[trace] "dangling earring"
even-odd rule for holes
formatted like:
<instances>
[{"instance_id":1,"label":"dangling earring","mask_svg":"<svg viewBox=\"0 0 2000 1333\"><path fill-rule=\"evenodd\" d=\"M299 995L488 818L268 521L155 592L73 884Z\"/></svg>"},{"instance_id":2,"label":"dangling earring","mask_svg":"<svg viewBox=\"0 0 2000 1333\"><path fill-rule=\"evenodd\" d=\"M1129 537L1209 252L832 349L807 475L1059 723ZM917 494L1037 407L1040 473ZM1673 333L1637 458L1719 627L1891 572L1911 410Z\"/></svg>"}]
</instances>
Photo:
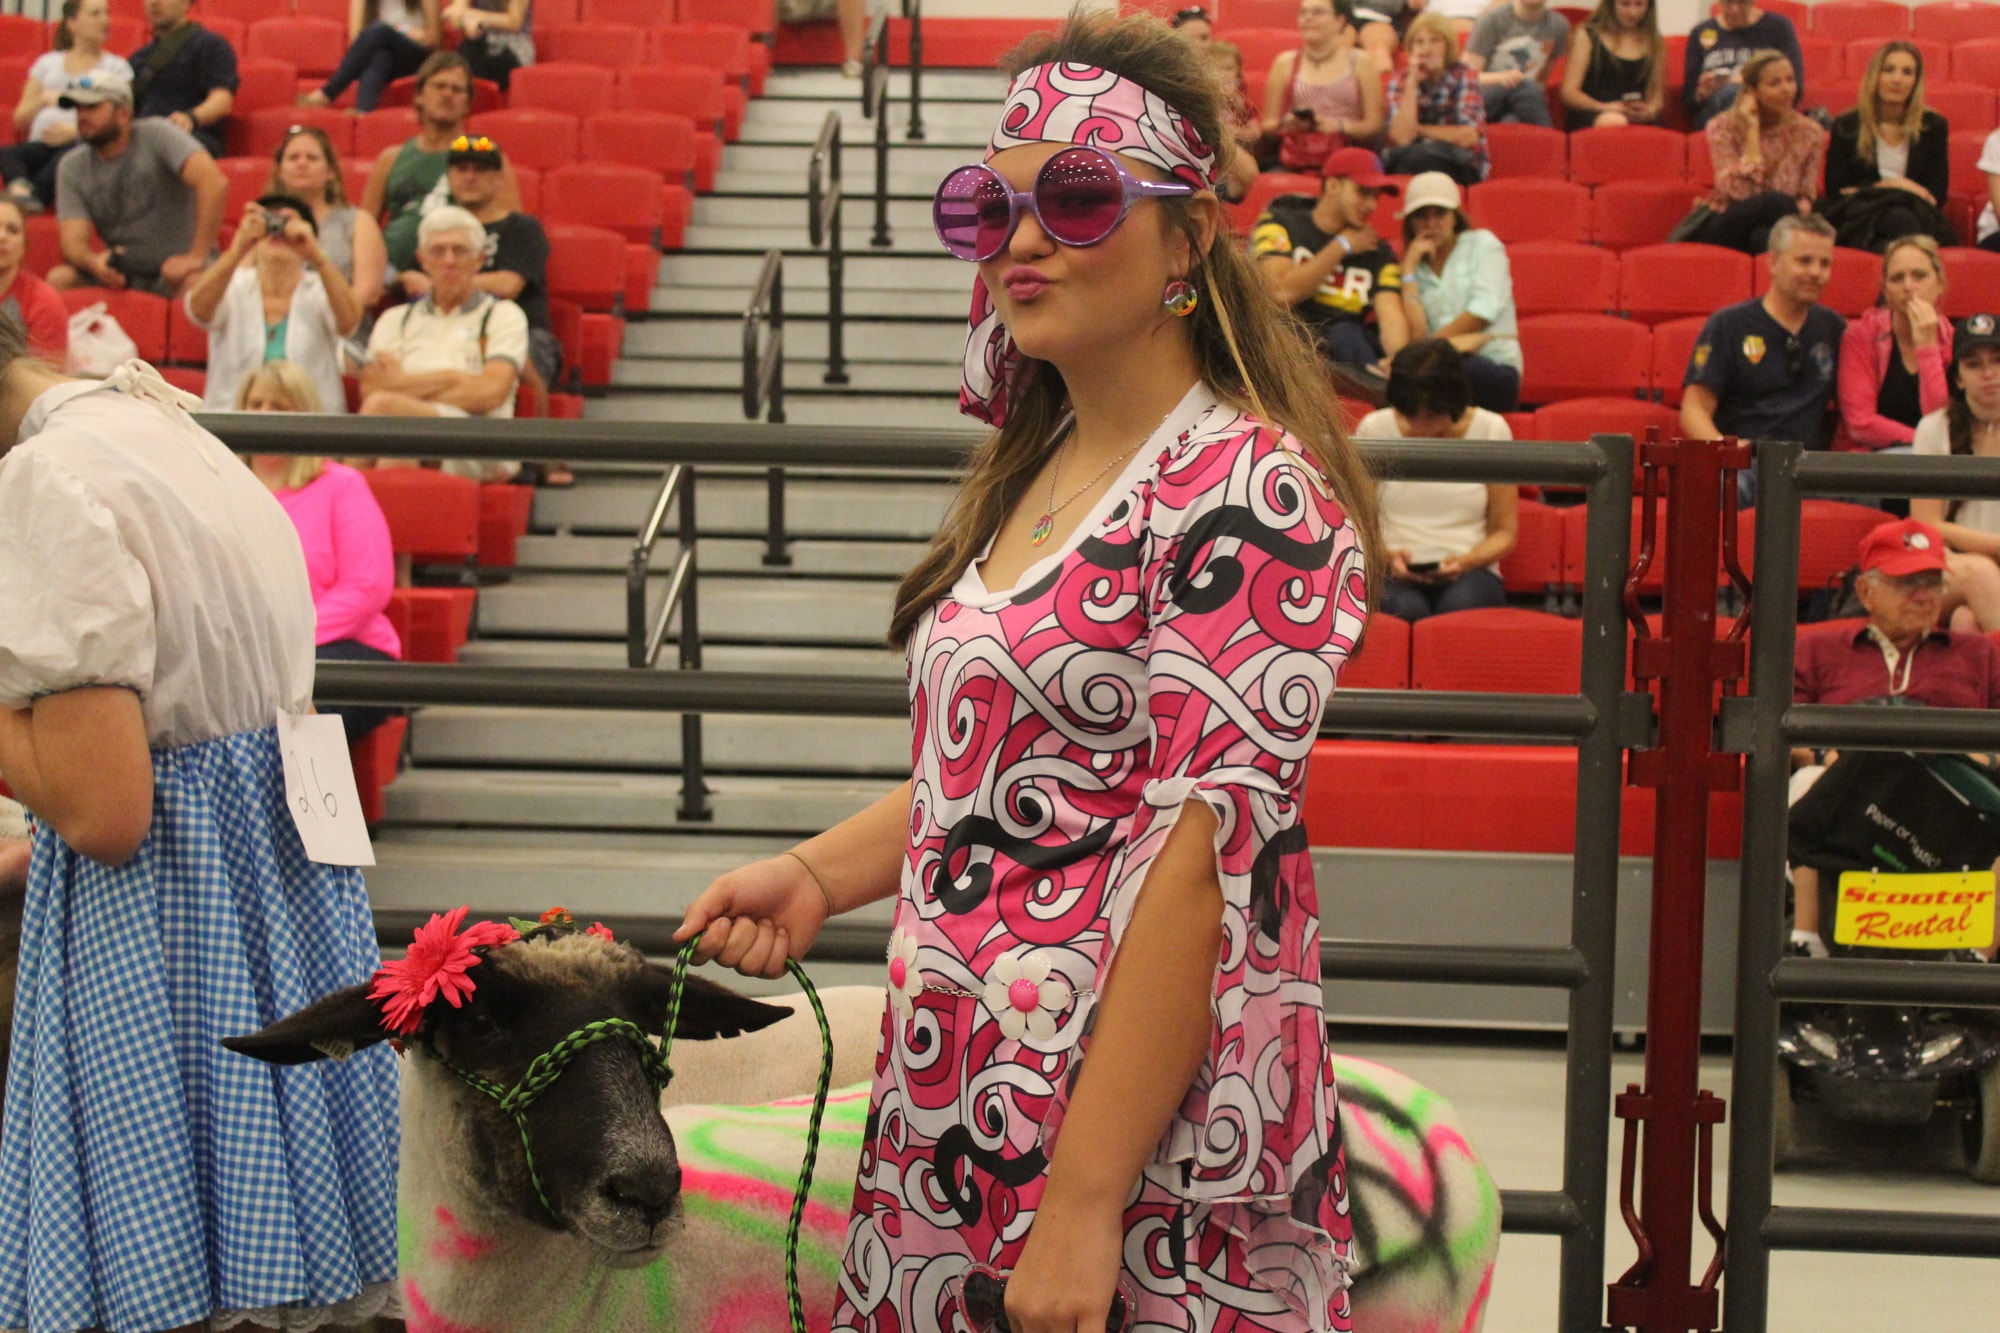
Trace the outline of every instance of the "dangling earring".
<instances>
[{"instance_id":1,"label":"dangling earring","mask_svg":"<svg viewBox=\"0 0 2000 1333\"><path fill-rule=\"evenodd\" d=\"M1198 291L1185 279L1176 279L1168 284L1164 290L1162 304L1167 311L1176 317L1186 317L1195 310L1199 302Z\"/></svg>"}]
</instances>

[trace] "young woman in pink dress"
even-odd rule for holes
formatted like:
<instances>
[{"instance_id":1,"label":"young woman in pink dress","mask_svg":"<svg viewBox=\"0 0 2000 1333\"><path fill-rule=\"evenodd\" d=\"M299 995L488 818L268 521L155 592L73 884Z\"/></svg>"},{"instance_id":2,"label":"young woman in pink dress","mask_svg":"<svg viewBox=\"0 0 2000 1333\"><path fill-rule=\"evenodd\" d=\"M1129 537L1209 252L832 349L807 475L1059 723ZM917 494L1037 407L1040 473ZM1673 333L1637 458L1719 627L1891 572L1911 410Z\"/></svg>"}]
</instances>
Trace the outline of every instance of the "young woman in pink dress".
<instances>
[{"instance_id":1,"label":"young woman in pink dress","mask_svg":"<svg viewBox=\"0 0 2000 1333\"><path fill-rule=\"evenodd\" d=\"M1375 540L1372 488L1334 415L1337 399L1310 345L1267 299L1211 192L1227 142L1216 83L1193 48L1152 19L1087 17L1026 46L984 165L957 169L940 188L934 216L947 249L978 264L962 406L995 426L932 548L899 588L891 638L908 653L914 777L862 813L778 857L723 875L692 906L680 934L752 976L777 976L835 913L896 896L886 1016L833 1329L885 1333L1143 1330L1309 1333L1348 1329L1351 1226L1320 988L1317 904L1299 799L1322 708L1366 618Z\"/></svg>"}]
</instances>

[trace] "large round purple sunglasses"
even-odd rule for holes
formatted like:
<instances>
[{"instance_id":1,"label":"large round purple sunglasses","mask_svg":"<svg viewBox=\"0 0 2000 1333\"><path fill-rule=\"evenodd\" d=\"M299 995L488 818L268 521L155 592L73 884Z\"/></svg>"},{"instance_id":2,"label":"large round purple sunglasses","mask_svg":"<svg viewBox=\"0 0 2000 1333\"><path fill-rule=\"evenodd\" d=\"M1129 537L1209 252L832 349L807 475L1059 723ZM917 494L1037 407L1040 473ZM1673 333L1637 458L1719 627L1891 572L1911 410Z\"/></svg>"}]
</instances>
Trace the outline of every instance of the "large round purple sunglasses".
<instances>
[{"instance_id":1,"label":"large round purple sunglasses","mask_svg":"<svg viewBox=\"0 0 2000 1333\"><path fill-rule=\"evenodd\" d=\"M1140 198L1192 197L1197 188L1181 181L1159 182L1140 180L1103 149L1077 146L1061 151L1043 163L1030 190L1017 192L996 172L986 165L970 165L953 170L938 187L933 206L934 227L946 250L963 260L984 261L1000 253L1010 242L1024 209L1031 211L1044 232L1053 240L1068 246L1091 246L1106 240Z\"/></svg>"}]
</instances>

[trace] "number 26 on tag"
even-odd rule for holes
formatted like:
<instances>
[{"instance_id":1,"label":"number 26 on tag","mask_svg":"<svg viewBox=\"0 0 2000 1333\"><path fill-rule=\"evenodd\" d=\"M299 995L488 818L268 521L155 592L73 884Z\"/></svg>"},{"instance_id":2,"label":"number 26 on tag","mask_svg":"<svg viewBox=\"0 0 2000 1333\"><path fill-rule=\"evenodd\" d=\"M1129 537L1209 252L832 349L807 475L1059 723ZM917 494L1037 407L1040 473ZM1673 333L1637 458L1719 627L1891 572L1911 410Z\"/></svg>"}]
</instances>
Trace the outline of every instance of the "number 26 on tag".
<instances>
[{"instance_id":1,"label":"number 26 on tag","mask_svg":"<svg viewBox=\"0 0 2000 1333\"><path fill-rule=\"evenodd\" d=\"M362 814L342 720L333 715L296 715L282 712L277 715L277 733L282 757L286 804L309 859L322 865L371 866L376 863Z\"/></svg>"}]
</instances>

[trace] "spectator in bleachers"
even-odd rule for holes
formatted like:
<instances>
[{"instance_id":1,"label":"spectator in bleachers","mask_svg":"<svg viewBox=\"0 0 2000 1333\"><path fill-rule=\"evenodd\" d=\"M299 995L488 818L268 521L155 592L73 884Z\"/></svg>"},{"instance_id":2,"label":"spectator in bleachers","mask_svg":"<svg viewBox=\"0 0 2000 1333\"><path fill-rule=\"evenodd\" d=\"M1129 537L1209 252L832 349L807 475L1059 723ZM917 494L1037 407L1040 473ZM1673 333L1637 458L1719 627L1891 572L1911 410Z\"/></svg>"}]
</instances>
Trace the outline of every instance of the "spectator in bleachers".
<instances>
[{"instance_id":1,"label":"spectator in bleachers","mask_svg":"<svg viewBox=\"0 0 2000 1333\"><path fill-rule=\"evenodd\" d=\"M1462 63L1478 72L1486 123L1521 123L1547 127L1553 124L1542 80L1569 37L1569 20L1549 7L1548 0L1506 0L1483 13L1475 23Z\"/></svg>"},{"instance_id":2,"label":"spectator in bleachers","mask_svg":"<svg viewBox=\"0 0 2000 1333\"><path fill-rule=\"evenodd\" d=\"M1561 90L1567 130L1658 123L1664 110L1665 43L1658 26L1656 0L1600 0L1591 18L1572 32Z\"/></svg>"},{"instance_id":3,"label":"spectator in bleachers","mask_svg":"<svg viewBox=\"0 0 2000 1333\"><path fill-rule=\"evenodd\" d=\"M1444 338L1462 354L1474 404L1494 413L1517 408L1523 364L1509 263L1503 243L1492 232L1470 227L1458 186L1445 174L1432 172L1411 179L1404 194L1402 298L1411 338Z\"/></svg>"},{"instance_id":4,"label":"spectator in bleachers","mask_svg":"<svg viewBox=\"0 0 2000 1333\"><path fill-rule=\"evenodd\" d=\"M1231 138L1239 152L1225 155L1226 163L1217 186L1218 195L1228 201L1238 201L1246 196L1259 171L1258 156L1264 142L1262 116L1250 99L1245 84L1240 48L1232 42L1216 41L1208 44L1206 50L1224 94L1224 109Z\"/></svg>"},{"instance_id":5,"label":"spectator in bleachers","mask_svg":"<svg viewBox=\"0 0 2000 1333\"><path fill-rule=\"evenodd\" d=\"M1891 243L1883 257L1883 301L1846 326L1837 377L1840 409L1848 440L1864 449L1908 451L1921 418L1944 409L1949 399L1947 367L1952 355L1953 327L1938 314L1944 288L1943 262L1936 242L1927 236L1911 235Z\"/></svg>"},{"instance_id":6,"label":"spectator in bleachers","mask_svg":"<svg viewBox=\"0 0 2000 1333\"><path fill-rule=\"evenodd\" d=\"M324 107L339 99L350 85L356 88L355 109L362 114L376 109L389 83L415 74L432 51L442 45L442 24L438 0L349 0L350 45L334 71L320 88L298 96L299 106Z\"/></svg>"},{"instance_id":7,"label":"spectator in bleachers","mask_svg":"<svg viewBox=\"0 0 2000 1333\"><path fill-rule=\"evenodd\" d=\"M103 49L109 30L108 0L64 0L61 19L56 26L52 50L38 57L30 67L14 112L14 128L22 140L0 149L0 175L7 183L7 193L32 212L54 207L57 163L78 141L75 112L59 105L61 94L73 79L89 75L111 75L131 81L133 69L124 59Z\"/></svg>"},{"instance_id":8,"label":"spectator in bleachers","mask_svg":"<svg viewBox=\"0 0 2000 1333\"><path fill-rule=\"evenodd\" d=\"M1330 155L1322 167L1323 185L1317 199L1302 195L1280 195L1258 219L1251 234L1251 253L1267 289L1303 320L1328 360L1353 376L1381 376L1383 357L1397 354L1408 340L1408 323L1403 307L1401 272L1394 251L1374 231L1370 222L1381 194L1399 194L1399 187L1381 172L1377 158L1364 148L1343 148Z\"/></svg>"},{"instance_id":9,"label":"spectator in bleachers","mask_svg":"<svg viewBox=\"0 0 2000 1333\"><path fill-rule=\"evenodd\" d=\"M1458 36L1448 21L1428 10L1412 21L1405 42L1409 64L1393 76L1387 90L1388 116L1384 162L1392 174L1442 172L1465 186L1484 180L1490 167L1484 130L1485 110L1477 73L1459 61Z\"/></svg>"},{"instance_id":10,"label":"spectator in bleachers","mask_svg":"<svg viewBox=\"0 0 2000 1333\"><path fill-rule=\"evenodd\" d=\"M481 223L462 208L448 204L425 215L419 230L419 258L431 285L427 296L384 313L371 333L368 361L361 374L362 414L414 417L512 417L521 369L528 357L528 325L518 304L480 290L474 283L485 260L487 236ZM508 481L521 470L518 462L445 461L444 470L480 481Z\"/></svg>"},{"instance_id":11,"label":"spectator in bleachers","mask_svg":"<svg viewBox=\"0 0 2000 1333\"><path fill-rule=\"evenodd\" d=\"M1955 332L1952 361L1953 387L1946 407L1926 415L1915 432L1914 453L1933 456L1955 455L2000 458L2000 318L1983 312L1960 322ZM2000 630L2000 544L2000 501L1989 499L1946 500L1914 497L1910 502L1912 516L1940 530L1947 546L1948 575L1945 614L1954 616L1957 629Z\"/></svg>"},{"instance_id":12,"label":"spectator in bleachers","mask_svg":"<svg viewBox=\"0 0 2000 1333\"><path fill-rule=\"evenodd\" d=\"M1191 6L1178 11L1170 18L1170 27L1199 48L1206 48L1214 42L1215 38L1212 16L1206 8L1201 6Z\"/></svg>"},{"instance_id":13,"label":"spectator in bleachers","mask_svg":"<svg viewBox=\"0 0 2000 1333\"><path fill-rule=\"evenodd\" d=\"M1470 38L1477 21L1493 4L1496 0L1425 0L1424 3L1413 4L1409 7L1418 12L1437 16L1446 22L1461 45ZM1409 25L1405 23L1405 37Z\"/></svg>"},{"instance_id":14,"label":"spectator in bleachers","mask_svg":"<svg viewBox=\"0 0 2000 1333\"><path fill-rule=\"evenodd\" d=\"M1828 136L1815 121L1794 109L1796 78L1791 60L1776 51L1759 52L1741 67L1746 93L1727 114L1710 121L1705 131L1714 167L1714 183L1703 204L1708 214L1684 238L1755 254L1764 251L1773 226L1781 219L1812 211L1820 186Z\"/></svg>"},{"instance_id":15,"label":"spectator in bleachers","mask_svg":"<svg viewBox=\"0 0 2000 1333\"><path fill-rule=\"evenodd\" d=\"M366 480L356 470L322 457L297 455L249 455L245 461L274 496L298 531L312 592L316 623L316 659L324 661L388 662L401 660L401 640L385 613L395 588L395 561L387 522ZM229 405L239 411L316 413L327 409L315 390L314 377L287 360L267 361L243 379ZM318 704L318 713L341 717L349 743L360 740L395 712L384 707Z\"/></svg>"},{"instance_id":16,"label":"spectator in bleachers","mask_svg":"<svg viewBox=\"0 0 2000 1333\"><path fill-rule=\"evenodd\" d=\"M64 363L68 345L69 312L56 292L42 279L23 267L26 251L26 216L19 202L0 195L0 315L11 319L25 332L31 353L58 366Z\"/></svg>"},{"instance_id":17,"label":"spectator in bleachers","mask_svg":"<svg viewBox=\"0 0 2000 1333\"><path fill-rule=\"evenodd\" d=\"M1505 590L1495 565L1513 550L1518 539L1518 493L1514 485L1384 480L1378 484L1382 534L1390 572L1379 601L1382 612L1409 621L1457 611L1505 605ZM1432 337L1411 343L1392 359L1387 390L1388 406L1366 415L1355 427L1356 439L1434 439L1511 440L1511 432L1501 416L1473 405L1462 356L1447 340Z\"/></svg>"},{"instance_id":18,"label":"spectator in bleachers","mask_svg":"<svg viewBox=\"0 0 2000 1333\"><path fill-rule=\"evenodd\" d=\"M464 57L455 51L437 51L427 58L416 76L413 104L418 133L397 146L383 151L374 162L362 200L361 210L380 220L389 268L397 272L415 264L418 225L427 212L448 202L447 160L451 142L461 137L472 103L472 72ZM509 170L504 195L510 208L519 207L518 188Z\"/></svg>"},{"instance_id":19,"label":"spectator in bleachers","mask_svg":"<svg viewBox=\"0 0 2000 1333\"><path fill-rule=\"evenodd\" d=\"M778 6L777 21L787 25L806 25L832 20L837 22L843 47L842 76L851 79L861 78L864 68L864 54L870 22L867 0L787 0Z\"/></svg>"},{"instance_id":20,"label":"spectator in bleachers","mask_svg":"<svg viewBox=\"0 0 2000 1333\"><path fill-rule=\"evenodd\" d=\"M223 156L225 122L231 113L239 81L236 54L226 40L187 17L193 0L145 0L146 15L152 29L152 39L132 54L134 115L140 119L157 117L194 136L212 156Z\"/></svg>"},{"instance_id":21,"label":"spectator in bleachers","mask_svg":"<svg viewBox=\"0 0 2000 1333\"><path fill-rule=\"evenodd\" d=\"M1351 0L1301 0L1298 16L1301 48L1278 54L1268 74L1263 102L1263 132L1278 139L1278 165L1292 171L1314 171L1332 150L1351 143L1371 143L1382 133L1385 122L1383 95L1377 65L1357 44Z\"/></svg>"},{"instance_id":22,"label":"spectator in bleachers","mask_svg":"<svg viewBox=\"0 0 2000 1333\"><path fill-rule=\"evenodd\" d=\"M210 261L215 249L228 187L210 153L194 138L165 119L133 119L131 86L113 76L91 76L78 80L63 94L63 103L77 111L80 137L89 150L66 155L59 169L57 207L63 263L49 270L48 282L57 289L91 285L149 291L172 299ZM92 228L107 248L91 249Z\"/></svg>"},{"instance_id":23,"label":"spectator in bleachers","mask_svg":"<svg viewBox=\"0 0 2000 1333\"><path fill-rule=\"evenodd\" d=\"M1923 105L1924 74L1921 53L1909 42L1891 41L1874 54L1862 79L1857 106L1833 120L1825 166L1823 213L1835 224L1841 246L1873 250L1896 238L1919 234L1950 240L1950 229L1939 209L1949 194L1948 121Z\"/></svg>"},{"instance_id":24,"label":"spectator in bleachers","mask_svg":"<svg viewBox=\"0 0 2000 1333\"><path fill-rule=\"evenodd\" d=\"M272 193L247 204L228 248L189 286L183 302L191 321L210 335L203 409L224 412L234 407L241 383L257 368L272 361L285 360L308 376L327 411L345 412L345 397L341 380L341 342L358 327L363 312L351 287L318 240L310 206L294 196Z\"/></svg>"},{"instance_id":25,"label":"spectator in bleachers","mask_svg":"<svg viewBox=\"0 0 2000 1333\"><path fill-rule=\"evenodd\" d=\"M315 126L295 126L275 150L273 169L265 193L294 195L311 205L319 243L354 290L355 299L364 312L374 307L384 291L387 263L382 231L374 218L349 201L342 166L325 131Z\"/></svg>"},{"instance_id":26,"label":"spectator in bleachers","mask_svg":"<svg viewBox=\"0 0 2000 1333\"><path fill-rule=\"evenodd\" d=\"M1808 213L1781 220L1769 233L1772 285L1764 297L1724 307L1709 317L1700 334L1685 373L1680 427L1688 438L1794 439L1813 451L1827 448L1830 438L1828 409L1834 386L1837 355L1846 328L1843 319L1817 302L1833 271L1834 230L1823 218ZM1746 506L1755 503L1754 472L1739 472L1739 500Z\"/></svg>"},{"instance_id":27,"label":"spectator in bleachers","mask_svg":"<svg viewBox=\"0 0 2000 1333\"><path fill-rule=\"evenodd\" d=\"M1703 20L1691 31L1684 60L1683 105L1692 129L1699 130L1734 105L1743 84L1743 66L1760 51L1778 51L1786 56L1795 72L1805 68L1794 25L1782 15L1764 12L1751 0L1718 0L1715 17Z\"/></svg>"},{"instance_id":28,"label":"spectator in bleachers","mask_svg":"<svg viewBox=\"0 0 2000 1333\"><path fill-rule=\"evenodd\" d=\"M2000 129L1995 129L1984 142L1976 167L1983 177L1987 194L1987 201L1978 218L1975 231L1979 248L2000 254Z\"/></svg>"},{"instance_id":29,"label":"spectator in bleachers","mask_svg":"<svg viewBox=\"0 0 2000 1333\"><path fill-rule=\"evenodd\" d=\"M532 0L450 0L441 13L443 23L460 34L458 52L467 60L475 77L492 81L504 91L509 87L512 70L534 64L535 49L530 29Z\"/></svg>"},{"instance_id":30,"label":"spectator in bleachers","mask_svg":"<svg viewBox=\"0 0 2000 1333\"><path fill-rule=\"evenodd\" d=\"M544 386L556 383L561 367L561 349L551 327L546 276L550 247L546 232L536 218L509 209L502 200L504 156L498 143L480 135L449 151L447 171L451 202L478 219L485 231L484 265L472 282L476 289L518 304L527 320L529 332L529 365ZM407 296L417 299L431 292L432 281L424 271L414 270L399 274L399 282Z\"/></svg>"}]
</instances>

